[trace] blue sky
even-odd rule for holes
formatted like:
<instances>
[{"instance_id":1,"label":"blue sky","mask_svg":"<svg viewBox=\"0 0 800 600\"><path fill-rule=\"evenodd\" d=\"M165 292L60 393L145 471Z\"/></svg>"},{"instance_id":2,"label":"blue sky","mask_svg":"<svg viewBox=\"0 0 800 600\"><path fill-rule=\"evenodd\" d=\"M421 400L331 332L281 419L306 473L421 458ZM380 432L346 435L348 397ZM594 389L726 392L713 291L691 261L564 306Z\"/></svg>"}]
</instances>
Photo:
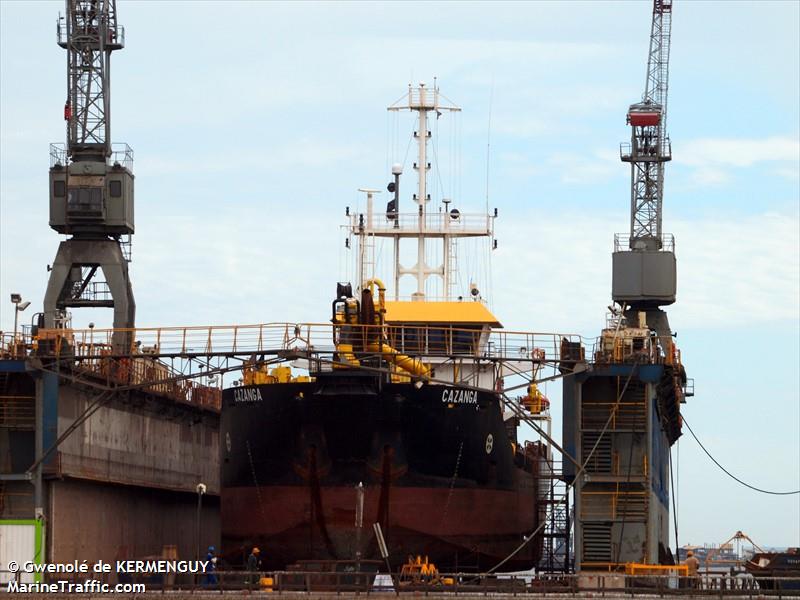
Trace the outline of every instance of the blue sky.
<instances>
[{"instance_id":1,"label":"blue sky","mask_svg":"<svg viewBox=\"0 0 800 600\"><path fill-rule=\"evenodd\" d=\"M500 209L490 300L507 328L598 334L609 299L612 234L627 231L630 170L618 160L618 143L628 140L625 111L643 92L651 4L647 2L415 3L299 3L143 2L119 0L120 22L126 26L127 47L113 57L113 139L134 147L137 203L132 272L139 325L324 320L344 257L339 229L345 206L358 203L357 187L383 187L388 180L390 119L385 110L413 81L438 79L443 92L460 106L460 179L445 182L464 211L485 205L487 133L491 116L489 204ZM692 2L675 0L668 122L675 158L667 167L664 230L675 233L679 276L678 302L668 310L690 375L696 379L697 394L685 408L686 418L710 450L737 475L764 488L800 489L800 241L800 24L799 2ZM47 227L48 143L64 139L65 55L55 42L55 21L62 2L0 2L0 297L17 290L39 307L59 236ZM740 529L765 545L800 545L800 497L767 498L736 485L713 466L687 435L680 442L680 543L721 542ZM14 313L0 309L0 329L10 329ZM105 320L76 313L76 324ZM557 401L558 387L550 384L548 394Z\"/></svg>"}]
</instances>

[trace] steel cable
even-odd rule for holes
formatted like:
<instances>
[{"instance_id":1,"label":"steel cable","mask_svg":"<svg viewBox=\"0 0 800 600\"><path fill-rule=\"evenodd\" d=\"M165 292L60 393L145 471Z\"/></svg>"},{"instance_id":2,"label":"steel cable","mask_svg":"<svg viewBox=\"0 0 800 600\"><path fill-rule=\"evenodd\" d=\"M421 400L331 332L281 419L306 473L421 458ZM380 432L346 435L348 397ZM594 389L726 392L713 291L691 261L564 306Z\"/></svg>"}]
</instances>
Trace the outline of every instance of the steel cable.
<instances>
[{"instance_id":1,"label":"steel cable","mask_svg":"<svg viewBox=\"0 0 800 600\"><path fill-rule=\"evenodd\" d=\"M711 454L700 441L689 425L684 417L683 422L697 443L714 464L720 468L727 475L742 485L755 491L766 494L783 496L800 494L800 490L790 491L780 491L766 490L752 485L740 479L734 475L719 463Z\"/></svg>"},{"instance_id":2,"label":"steel cable","mask_svg":"<svg viewBox=\"0 0 800 600\"><path fill-rule=\"evenodd\" d=\"M618 395L615 403L611 410L608 420L599 435L597 440L586 458L581 465L576 459L560 448L557 444L552 444L559 450L561 450L563 456L568 457L578 468L572 481L566 484L566 494L572 488L574 488L580 476L586 468L594 454L603 436L614 418L629 384L639 365L637 357L621 391ZM495 572L517 554L544 528L546 521L541 524L527 537L523 537L523 541L509 554L503 559L486 572L487 575ZM506 406L513 405L504 393L500 395ZM528 419L522 415L525 422L531 425L541 433L544 433Z\"/></svg>"}]
</instances>

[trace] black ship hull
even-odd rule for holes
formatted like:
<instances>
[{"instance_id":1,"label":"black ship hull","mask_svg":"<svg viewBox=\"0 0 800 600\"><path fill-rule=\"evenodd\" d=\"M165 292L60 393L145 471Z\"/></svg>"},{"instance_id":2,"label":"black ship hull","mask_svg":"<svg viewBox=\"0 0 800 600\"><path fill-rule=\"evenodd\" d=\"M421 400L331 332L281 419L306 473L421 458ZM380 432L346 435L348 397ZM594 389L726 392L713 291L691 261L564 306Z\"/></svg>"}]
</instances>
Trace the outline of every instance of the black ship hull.
<instances>
[{"instance_id":1,"label":"black ship hull","mask_svg":"<svg viewBox=\"0 0 800 600\"><path fill-rule=\"evenodd\" d=\"M395 566L411 555L426 554L441 569L486 569L507 556L538 527L542 516L540 472L544 465L539 446L517 447L514 422L504 422L498 396L457 386L386 383L351 371L320 376L314 382L274 384L230 388L223 393L222 433L222 550L233 557L252 544L261 547L265 567L279 569L303 559L353 559L359 549L363 558L380 558L371 525L380 522ZM541 533L505 564L508 569L532 568L541 558ZM364 484L363 534L357 543L355 520L358 483Z\"/></svg>"}]
</instances>

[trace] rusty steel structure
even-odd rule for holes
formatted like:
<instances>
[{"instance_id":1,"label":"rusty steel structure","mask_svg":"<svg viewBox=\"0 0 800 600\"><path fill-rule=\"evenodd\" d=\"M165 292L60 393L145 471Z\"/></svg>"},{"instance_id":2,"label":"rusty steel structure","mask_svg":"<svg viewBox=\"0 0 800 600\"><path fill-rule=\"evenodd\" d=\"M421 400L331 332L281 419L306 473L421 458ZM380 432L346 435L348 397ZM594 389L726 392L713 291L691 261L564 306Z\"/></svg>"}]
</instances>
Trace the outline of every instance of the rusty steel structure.
<instances>
[{"instance_id":1,"label":"rusty steel structure","mask_svg":"<svg viewBox=\"0 0 800 600\"><path fill-rule=\"evenodd\" d=\"M218 514L219 388L209 384L208 377L193 360L182 374L156 357L140 354L123 358L107 358L97 346L92 359L80 360L52 355L39 337L28 333L3 337L0 351L0 519L43 519L48 562L126 558L160 554L164 546L173 547L180 557L194 556L197 540L192 532L197 518L195 488L200 481L206 486L201 531L203 543L215 543L219 535Z\"/></svg>"},{"instance_id":2,"label":"rusty steel structure","mask_svg":"<svg viewBox=\"0 0 800 600\"><path fill-rule=\"evenodd\" d=\"M64 108L67 135L65 145L51 144L50 193L50 226L59 233L71 236L60 244L51 270L45 297L41 324L46 327L67 326L67 310L79 308L112 308L114 327L131 328L135 321L135 303L128 268L130 257L130 237L134 232L134 179L132 171L133 153L127 145L114 149L111 142L111 54L124 47L124 28L118 24L115 0L66 0L66 14L57 21L57 43L67 51L67 98ZM114 343L125 344L127 340L119 339Z\"/></svg>"}]
</instances>

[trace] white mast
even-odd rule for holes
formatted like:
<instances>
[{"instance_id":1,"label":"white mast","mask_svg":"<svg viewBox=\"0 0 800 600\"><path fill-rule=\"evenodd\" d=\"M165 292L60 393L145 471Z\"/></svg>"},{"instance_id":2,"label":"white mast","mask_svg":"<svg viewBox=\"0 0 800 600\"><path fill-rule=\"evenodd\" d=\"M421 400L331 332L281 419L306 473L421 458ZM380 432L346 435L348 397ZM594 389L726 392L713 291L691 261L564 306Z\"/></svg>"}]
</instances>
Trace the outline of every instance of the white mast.
<instances>
[{"instance_id":1,"label":"white mast","mask_svg":"<svg viewBox=\"0 0 800 600\"><path fill-rule=\"evenodd\" d=\"M425 261L425 238L423 234L425 227L425 213L426 205L429 200L426 187L427 183L427 176L430 166L427 160L427 146L430 135L427 124L427 112L432 109L427 104L427 91L422 81L418 88L418 95L419 101L415 104L413 100L413 91L409 88L409 107L413 110L417 110L419 123L416 135L418 142L418 161L414 166L418 174L418 192L416 200L419 207L419 227L417 263L411 270L417 281L417 291L412 295L412 299L419 300L424 299L425 282L431 271ZM438 96L434 87L434 105Z\"/></svg>"},{"instance_id":2,"label":"white mast","mask_svg":"<svg viewBox=\"0 0 800 600\"><path fill-rule=\"evenodd\" d=\"M425 296L425 282L431 274L441 275L445 283L444 288L445 297L449 294L448 284L449 280L446 257L442 265L438 267L430 267L425 260L427 220L426 215L426 206L430 199L427 189L427 176L430 166L427 157L427 148L431 133L428 129L428 113L435 110L437 118L444 111L461 111L459 107L441 105L439 101L439 91L436 86L430 91L423 81L415 88L409 85L407 106L392 105L388 110L393 111L405 110L418 111L418 128L415 134L418 145L418 159L414 166L418 174L418 192L413 197L418 206L417 231L417 262L413 267L405 268L399 264L399 250L395 251L396 261L396 284L399 283L399 276L406 274L414 276L416 280L416 290L412 295L412 300L423 300ZM450 239L445 235L443 256L448 257ZM399 238L395 237L396 250L399 246ZM398 285L396 285L395 298L399 297Z\"/></svg>"},{"instance_id":3,"label":"white mast","mask_svg":"<svg viewBox=\"0 0 800 600\"><path fill-rule=\"evenodd\" d=\"M442 279L445 299L451 299L455 279L452 272L455 267L455 239L463 237L493 237L493 216L487 214L463 215L457 210L448 211L451 200L442 199L446 210L428 214L426 207L431 198L427 190L427 174L431 167L427 151L431 133L428 128L429 113L434 111L437 119L444 111L456 112L462 109L451 104L441 105L438 87L429 90L423 82L415 86L409 85L408 94L387 109L391 111L409 110L417 112L417 130L414 134L417 140L418 154L414 167L418 174L417 191L412 195L418 209L413 213L401 213L396 205L391 211L387 208L386 220L374 218L371 199L374 191L362 189L368 196L367 214L350 214L350 232L358 237L360 246L358 272L361 277L360 288L368 278L374 276L374 259L369 258L374 252L374 237L392 238L394 242L393 254L394 300L400 300L399 281L403 275L413 276L416 281L416 290L412 294L412 300L418 301L425 300L425 285L429 275L439 275ZM416 265L405 267L400 264L400 239L416 239L417 252ZM426 243L429 238L437 238L442 243L442 263L436 267L426 264ZM395 179L394 185L398 186L402 167L398 164L391 169ZM396 201L401 200L398 193Z\"/></svg>"},{"instance_id":4,"label":"white mast","mask_svg":"<svg viewBox=\"0 0 800 600\"><path fill-rule=\"evenodd\" d=\"M359 192L366 193L367 197L367 205L366 224L358 223L362 227L363 233L360 238L358 264L359 266L359 286L363 287L364 282L375 276L375 259L374 236L369 233L373 228L374 221L373 198L374 194L380 193L380 190L368 188L358 188Z\"/></svg>"}]
</instances>

